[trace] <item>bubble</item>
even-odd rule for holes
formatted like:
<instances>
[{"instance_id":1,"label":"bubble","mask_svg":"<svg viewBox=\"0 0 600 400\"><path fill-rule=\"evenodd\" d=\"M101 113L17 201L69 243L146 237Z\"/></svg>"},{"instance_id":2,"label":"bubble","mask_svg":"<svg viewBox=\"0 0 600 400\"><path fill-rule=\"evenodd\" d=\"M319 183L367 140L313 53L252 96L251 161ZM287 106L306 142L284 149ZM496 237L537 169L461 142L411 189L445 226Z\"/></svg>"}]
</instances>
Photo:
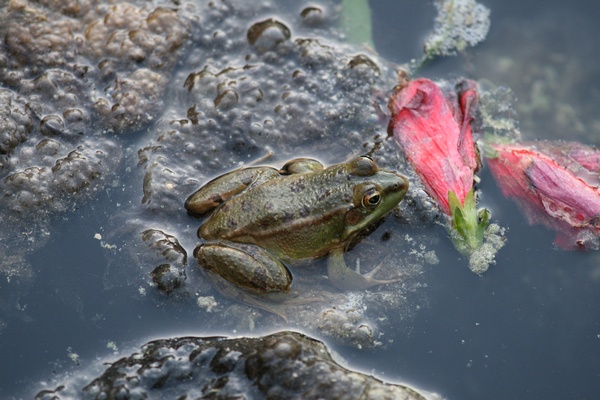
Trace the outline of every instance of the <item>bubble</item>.
<instances>
[{"instance_id":1,"label":"bubble","mask_svg":"<svg viewBox=\"0 0 600 400\"><path fill-rule=\"evenodd\" d=\"M214 106L222 110L227 110L232 108L238 103L239 97L237 93L234 89L229 88L222 91L224 92L219 93L214 100Z\"/></svg>"},{"instance_id":2,"label":"bubble","mask_svg":"<svg viewBox=\"0 0 600 400\"><path fill-rule=\"evenodd\" d=\"M320 25L324 23L324 19L325 14L322 8L314 6L310 6L303 9L300 14L303 19L303 23L310 26L316 26Z\"/></svg>"},{"instance_id":3,"label":"bubble","mask_svg":"<svg viewBox=\"0 0 600 400\"><path fill-rule=\"evenodd\" d=\"M370 58L363 54L360 54L355 56L350 60L348 64L351 69L363 66L371 70L378 75L380 74L380 70L376 63Z\"/></svg>"},{"instance_id":4,"label":"bubble","mask_svg":"<svg viewBox=\"0 0 600 400\"><path fill-rule=\"evenodd\" d=\"M273 50L277 45L291 38L291 32L289 28L281 22L272 18L271 18L264 21L258 22L250 27L247 33L247 39L250 45L254 46L261 51Z\"/></svg>"},{"instance_id":5,"label":"bubble","mask_svg":"<svg viewBox=\"0 0 600 400\"><path fill-rule=\"evenodd\" d=\"M21 138L17 133L17 127L15 122L0 115L0 154L10 154L17 145L22 142L25 138Z\"/></svg>"},{"instance_id":6,"label":"bubble","mask_svg":"<svg viewBox=\"0 0 600 400\"><path fill-rule=\"evenodd\" d=\"M45 136L57 136L64 133L64 124L63 119L56 115L48 115L43 117L40 123L40 133Z\"/></svg>"}]
</instances>

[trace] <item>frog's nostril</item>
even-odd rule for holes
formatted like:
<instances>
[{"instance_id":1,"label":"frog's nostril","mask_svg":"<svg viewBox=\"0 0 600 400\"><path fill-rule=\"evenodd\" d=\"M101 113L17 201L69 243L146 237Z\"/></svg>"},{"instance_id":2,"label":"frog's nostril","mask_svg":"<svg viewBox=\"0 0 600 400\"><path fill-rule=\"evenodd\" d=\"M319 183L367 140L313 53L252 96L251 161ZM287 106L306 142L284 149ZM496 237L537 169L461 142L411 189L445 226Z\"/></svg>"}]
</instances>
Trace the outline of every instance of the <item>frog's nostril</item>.
<instances>
[{"instance_id":1,"label":"frog's nostril","mask_svg":"<svg viewBox=\"0 0 600 400\"><path fill-rule=\"evenodd\" d=\"M402 181L398 183L399 187L399 189L404 190L408 190L409 185L409 181L408 180L406 177L400 175L401 180Z\"/></svg>"},{"instance_id":2,"label":"frog's nostril","mask_svg":"<svg viewBox=\"0 0 600 400\"><path fill-rule=\"evenodd\" d=\"M401 181L403 182L398 182L393 185L393 189L394 191L398 191L405 190L407 187L407 185L405 181Z\"/></svg>"}]
</instances>

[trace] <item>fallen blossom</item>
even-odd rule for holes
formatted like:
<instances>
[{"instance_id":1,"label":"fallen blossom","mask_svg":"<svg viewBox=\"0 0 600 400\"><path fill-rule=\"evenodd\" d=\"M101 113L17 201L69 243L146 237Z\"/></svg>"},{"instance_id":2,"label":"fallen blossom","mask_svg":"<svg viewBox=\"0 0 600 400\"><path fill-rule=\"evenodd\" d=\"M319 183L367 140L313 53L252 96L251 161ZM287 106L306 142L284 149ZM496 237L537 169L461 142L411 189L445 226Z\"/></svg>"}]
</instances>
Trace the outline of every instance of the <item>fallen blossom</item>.
<instances>
[{"instance_id":1,"label":"fallen blossom","mask_svg":"<svg viewBox=\"0 0 600 400\"><path fill-rule=\"evenodd\" d=\"M554 141L525 143L489 143L488 147L492 150L487 162L493 175L505 196L514 200L524 213L530 224L541 224L557 232L555 244L564 249L598 249L600 245L600 195L598 191L600 166L600 150L579 143Z\"/></svg>"},{"instance_id":2,"label":"fallen blossom","mask_svg":"<svg viewBox=\"0 0 600 400\"><path fill-rule=\"evenodd\" d=\"M427 191L444 213L451 217L451 237L457 249L465 255L470 255L481 246L489 218L487 210L477 211L474 189L475 172L480 168L479 154L473 140L471 125L478 101L476 82L464 80L457 85L455 93L446 94L431 80L421 78L409 82L399 87L388 105L392 114L388 132L396 138Z\"/></svg>"}]
</instances>

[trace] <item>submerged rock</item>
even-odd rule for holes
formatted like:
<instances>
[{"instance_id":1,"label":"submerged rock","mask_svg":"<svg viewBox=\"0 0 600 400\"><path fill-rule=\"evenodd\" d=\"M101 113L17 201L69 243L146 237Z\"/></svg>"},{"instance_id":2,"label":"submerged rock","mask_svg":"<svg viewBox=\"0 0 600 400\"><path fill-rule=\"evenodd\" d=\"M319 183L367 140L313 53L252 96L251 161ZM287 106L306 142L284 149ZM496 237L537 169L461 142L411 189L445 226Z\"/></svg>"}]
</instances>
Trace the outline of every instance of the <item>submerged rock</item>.
<instances>
[{"instance_id":1,"label":"submerged rock","mask_svg":"<svg viewBox=\"0 0 600 400\"><path fill-rule=\"evenodd\" d=\"M157 120L165 105L163 99L173 69L184 53L183 49L189 35L189 23L169 4L93 2L83 1L71 6L58 1L10 1L0 6L0 34L3 39L0 55L0 219L6 228L0 230L0 254L5 261L0 269L9 286L0 299L0 307L14 310L13 299L23 295L33 275L26 257L47 242L52 230L52 218L71 210L115 184L115 174L123 159L123 141L114 134L135 132Z\"/></svg>"},{"instance_id":2,"label":"submerged rock","mask_svg":"<svg viewBox=\"0 0 600 400\"><path fill-rule=\"evenodd\" d=\"M157 340L145 344L140 351L114 362L99 376L92 380L82 376L75 377L60 385L57 389L40 391L35 398L39 400L93 399L116 398L122 399L207 398L218 398L261 399L265 398L290 399L393 399L415 400L442 399L439 395L416 390L405 385L386 383L376 378L344 368L334 361L323 343L299 333L285 331L263 337L230 339L219 337L206 338L186 337Z\"/></svg>"},{"instance_id":3,"label":"submerged rock","mask_svg":"<svg viewBox=\"0 0 600 400\"><path fill-rule=\"evenodd\" d=\"M54 114L56 118L72 119L70 108L77 108L85 118L87 132L93 125L96 130L124 132L143 127L153 120L164 106L161 101L171 71L183 53L181 49L189 36L189 25L174 9L153 5L138 5L126 2L115 4L94 4L84 2L73 8L65 8L62 4L50 2L43 5L32 2L12 2L0 15L0 32L5 39L6 45L0 52L0 79L2 83L26 95L30 101L35 101L40 115ZM65 124L65 130L69 131L69 124Z\"/></svg>"},{"instance_id":4,"label":"submerged rock","mask_svg":"<svg viewBox=\"0 0 600 400\"><path fill-rule=\"evenodd\" d=\"M111 132L124 133L138 130L155 120L165 106L162 100L173 68L182 55L181 49L189 36L189 25L175 10L151 5L139 6L129 3L111 4L93 4L85 2L68 8L59 2L15 2L8 3L0 12L0 34L6 41L0 49L0 161L3 195L0 201L6 208L26 214L44 211L59 211L65 208L64 201L90 194L106 184L106 177L111 175L120 163L122 153Z\"/></svg>"}]
</instances>

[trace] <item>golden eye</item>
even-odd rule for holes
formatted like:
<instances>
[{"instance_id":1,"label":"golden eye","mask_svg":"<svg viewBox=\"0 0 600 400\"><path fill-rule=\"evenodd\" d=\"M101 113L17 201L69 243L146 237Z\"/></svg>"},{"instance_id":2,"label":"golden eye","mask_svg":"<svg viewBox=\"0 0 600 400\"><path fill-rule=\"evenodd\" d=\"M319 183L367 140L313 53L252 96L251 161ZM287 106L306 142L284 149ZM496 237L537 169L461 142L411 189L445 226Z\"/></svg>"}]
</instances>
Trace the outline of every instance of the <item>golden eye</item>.
<instances>
[{"instance_id":1,"label":"golden eye","mask_svg":"<svg viewBox=\"0 0 600 400\"><path fill-rule=\"evenodd\" d=\"M362 200L362 205L367 208L370 208L376 206L380 203L381 199L381 195L379 191L374 189L372 189L365 194Z\"/></svg>"}]
</instances>

